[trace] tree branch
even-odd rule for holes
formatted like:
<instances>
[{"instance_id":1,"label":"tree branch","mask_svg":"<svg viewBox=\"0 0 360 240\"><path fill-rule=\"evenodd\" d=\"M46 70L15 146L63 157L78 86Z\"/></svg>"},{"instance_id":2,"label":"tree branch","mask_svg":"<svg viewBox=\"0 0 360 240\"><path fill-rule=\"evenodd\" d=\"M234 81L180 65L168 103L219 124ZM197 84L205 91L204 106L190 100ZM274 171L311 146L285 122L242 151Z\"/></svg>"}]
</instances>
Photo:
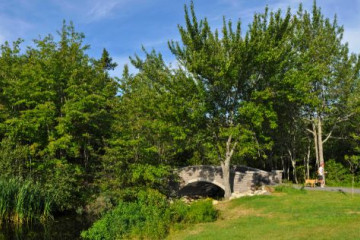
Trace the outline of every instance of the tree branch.
<instances>
[{"instance_id":1,"label":"tree branch","mask_svg":"<svg viewBox=\"0 0 360 240\"><path fill-rule=\"evenodd\" d=\"M229 157L231 158L238 143L237 140L233 145L233 146L230 152Z\"/></svg>"},{"instance_id":2,"label":"tree branch","mask_svg":"<svg viewBox=\"0 0 360 240\"><path fill-rule=\"evenodd\" d=\"M313 134L314 136L315 134L315 132L307 128L306 131L307 131Z\"/></svg>"},{"instance_id":3,"label":"tree branch","mask_svg":"<svg viewBox=\"0 0 360 240\"><path fill-rule=\"evenodd\" d=\"M347 115L342 118L338 117L329 133L323 142L324 143L329 140L330 136L331 138L332 133L337 125L338 123L346 121L353 115L355 114L353 113L351 113Z\"/></svg>"}]
</instances>

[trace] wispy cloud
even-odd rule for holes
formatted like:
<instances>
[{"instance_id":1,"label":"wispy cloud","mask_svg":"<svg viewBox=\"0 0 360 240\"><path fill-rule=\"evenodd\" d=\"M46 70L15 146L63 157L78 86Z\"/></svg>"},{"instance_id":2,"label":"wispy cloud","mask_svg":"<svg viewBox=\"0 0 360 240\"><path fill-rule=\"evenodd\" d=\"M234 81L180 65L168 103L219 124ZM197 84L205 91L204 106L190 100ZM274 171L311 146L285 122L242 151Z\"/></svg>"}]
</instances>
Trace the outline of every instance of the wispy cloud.
<instances>
[{"instance_id":1,"label":"wispy cloud","mask_svg":"<svg viewBox=\"0 0 360 240\"><path fill-rule=\"evenodd\" d=\"M91 1L90 7L87 13L87 17L92 21L98 20L104 18L109 17L116 8L122 5L129 3L131 1L125 0L105 0L101 1Z\"/></svg>"},{"instance_id":2,"label":"wispy cloud","mask_svg":"<svg viewBox=\"0 0 360 240\"><path fill-rule=\"evenodd\" d=\"M3 14L0 14L0 42L1 44L5 42L6 41L13 41L17 39L18 38L22 38L27 35L27 33L33 29L33 25L26 21L19 18L13 17L8 16Z\"/></svg>"},{"instance_id":3,"label":"wispy cloud","mask_svg":"<svg viewBox=\"0 0 360 240\"><path fill-rule=\"evenodd\" d=\"M155 48L157 46L166 45L170 38L171 40L171 37L169 36L165 37L167 38L162 38L155 40L152 41L152 40L146 42L142 45L146 48Z\"/></svg>"},{"instance_id":4,"label":"wispy cloud","mask_svg":"<svg viewBox=\"0 0 360 240\"><path fill-rule=\"evenodd\" d=\"M114 12L119 9L133 6L137 4L143 0L80 0L76 1L70 0L52 0L52 2L60 8L64 13L71 14L76 14L86 22L90 23L96 21L108 18L115 15Z\"/></svg>"}]
</instances>

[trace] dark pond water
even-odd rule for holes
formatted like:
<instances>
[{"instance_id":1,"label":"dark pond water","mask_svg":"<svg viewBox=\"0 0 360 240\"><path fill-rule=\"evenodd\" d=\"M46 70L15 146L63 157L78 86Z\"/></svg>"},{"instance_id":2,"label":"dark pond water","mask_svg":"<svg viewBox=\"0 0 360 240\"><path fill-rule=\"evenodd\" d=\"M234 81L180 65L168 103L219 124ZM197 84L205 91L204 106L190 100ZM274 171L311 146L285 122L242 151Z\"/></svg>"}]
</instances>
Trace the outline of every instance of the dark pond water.
<instances>
[{"instance_id":1,"label":"dark pond water","mask_svg":"<svg viewBox=\"0 0 360 240\"><path fill-rule=\"evenodd\" d=\"M72 215L57 217L52 221L45 224L25 224L21 227L17 227L11 224L3 223L0 227L0 240L69 240L73 240L80 239L80 235L81 231L88 229L92 223L91 219L83 216Z\"/></svg>"}]
</instances>

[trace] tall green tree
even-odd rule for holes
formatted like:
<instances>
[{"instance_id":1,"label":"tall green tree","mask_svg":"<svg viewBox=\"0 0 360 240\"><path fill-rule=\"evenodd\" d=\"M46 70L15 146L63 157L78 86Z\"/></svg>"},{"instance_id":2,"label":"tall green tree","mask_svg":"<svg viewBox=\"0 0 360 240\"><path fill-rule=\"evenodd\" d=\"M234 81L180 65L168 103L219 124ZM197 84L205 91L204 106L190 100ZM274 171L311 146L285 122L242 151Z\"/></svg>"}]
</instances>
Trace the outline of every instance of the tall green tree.
<instances>
[{"instance_id":1,"label":"tall green tree","mask_svg":"<svg viewBox=\"0 0 360 240\"><path fill-rule=\"evenodd\" d=\"M308 126L306 130L312 135L315 152L317 167L324 162L324 145L333 135L334 130L338 127L340 123L348 120L353 114L349 105L349 97L353 90L353 84L358 80L356 67L357 61L356 55L350 54L347 44L343 44L343 27L339 26L335 17L333 21L323 15L320 8L318 8L315 1L311 13L303 10L301 4L297 14L294 18L295 28L293 40L296 53L294 66L289 72L288 76L293 78L295 90L300 93L302 104L301 113Z\"/></svg>"},{"instance_id":2,"label":"tall green tree","mask_svg":"<svg viewBox=\"0 0 360 240\"><path fill-rule=\"evenodd\" d=\"M117 87L117 81L109 76L108 71L116 66L105 49L101 58L97 60L89 57L86 53L89 47L83 43L84 35L75 31L73 24L64 23L59 35L59 41L50 35L34 41L33 46L28 46L24 52L20 50L21 40L15 42L13 47L6 43L1 47L0 63L0 83L1 89L0 106L0 134L3 139L0 152L4 155L0 158L7 172L1 172L2 175L14 172L21 173L22 177L30 177L43 183L46 187L57 189L59 198L67 196L67 200L63 202L68 207L73 207L70 200L75 192L79 190L86 182L92 181L92 176L100 162L100 157L104 152L105 143L111 134L111 126L113 122L113 109L116 101ZM16 164L9 166L11 162Z\"/></svg>"},{"instance_id":3,"label":"tall green tree","mask_svg":"<svg viewBox=\"0 0 360 240\"><path fill-rule=\"evenodd\" d=\"M106 154L103 158L103 162L105 177L104 187L110 187L115 188L119 186L128 187L144 186L155 187L157 179L165 179L169 172L168 168L188 164L188 159L192 159L195 146L194 134L201 121L201 104L195 90L198 86L180 69L170 69L164 62L161 55L153 51L149 53L145 51L146 58L143 60L136 56L132 58L132 62L139 72L130 76L126 69L120 81L119 105L117 105L116 122L113 126L113 137L109 144ZM143 178L138 178L140 171Z\"/></svg>"},{"instance_id":4,"label":"tall green tree","mask_svg":"<svg viewBox=\"0 0 360 240\"><path fill-rule=\"evenodd\" d=\"M213 161L221 164L224 179L225 193L225 198L229 198L231 194L230 183L230 165L234 156L238 157L257 154L261 157L266 157L262 148L271 148L271 141L262 127L266 126L273 130L276 126L276 115L273 110L271 100L274 92L267 82L274 78L277 72L269 66L273 63L278 63L285 52L281 46L289 30L290 16L289 11L284 19L280 12L268 14L267 10L264 14L255 15L253 23L244 38L241 34L240 22L237 22L235 31L231 21L224 21L221 36L217 30L212 31L206 19L198 21L196 17L193 4L190 5L190 12L185 6L185 27L179 27L182 43L170 42L168 46L179 62L191 75L199 88L199 94L205 103L204 117L206 121L204 144L208 149L208 157ZM266 45L268 39L272 44Z\"/></svg>"}]
</instances>

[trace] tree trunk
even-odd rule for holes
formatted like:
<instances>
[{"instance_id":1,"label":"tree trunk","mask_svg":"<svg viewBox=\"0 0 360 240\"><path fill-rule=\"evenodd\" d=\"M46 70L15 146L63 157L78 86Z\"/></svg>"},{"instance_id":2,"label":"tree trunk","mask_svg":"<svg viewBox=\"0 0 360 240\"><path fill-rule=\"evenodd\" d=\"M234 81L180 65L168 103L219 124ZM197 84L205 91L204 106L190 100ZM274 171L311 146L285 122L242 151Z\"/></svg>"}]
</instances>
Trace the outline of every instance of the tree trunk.
<instances>
[{"instance_id":1,"label":"tree trunk","mask_svg":"<svg viewBox=\"0 0 360 240\"><path fill-rule=\"evenodd\" d=\"M230 158L226 158L221 164L223 174L224 188L225 188L224 191L225 192L224 195L225 200L228 200L230 198L231 194L230 176Z\"/></svg>"},{"instance_id":2,"label":"tree trunk","mask_svg":"<svg viewBox=\"0 0 360 240\"><path fill-rule=\"evenodd\" d=\"M355 173L353 173L352 180L352 198L354 195L354 185L355 177Z\"/></svg>"},{"instance_id":3,"label":"tree trunk","mask_svg":"<svg viewBox=\"0 0 360 240\"><path fill-rule=\"evenodd\" d=\"M315 123L312 123L313 130L314 144L316 159L316 164L318 169L320 165L319 162L319 158L318 143L318 136L316 127Z\"/></svg>"},{"instance_id":4,"label":"tree trunk","mask_svg":"<svg viewBox=\"0 0 360 240\"><path fill-rule=\"evenodd\" d=\"M324 164L323 147L322 130L322 120L319 116L318 118L318 145L319 161L320 165L322 165ZM324 168L323 181L324 186L325 184L325 166L323 166Z\"/></svg>"},{"instance_id":5,"label":"tree trunk","mask_svg":"<svg viewBox=\"0 0 360 240\"><path fill-rule=\"evenodd\" d=\"M309 179L310 179L309 167L310 157L311 151L310 146L310 142L309 142L307 155L306 158L306 178Z\"/></svg>"},{"instance_id":6,"label":"tree trunk","mask_svg":"<svg viewBox=\"0 0 360 240\"><path fill-rule=\"evenodd\" d=\"M226 148L225 159L222 161L221 162L222 171L223 175L224 193L225 191L224 196L225 200L228 200L232 194L230 180L230 166L231 158L234 152L237 142L235 142L231 147L232 141L232 136L230 135L226 144Z\"/></svg>"},{"instance_id":7,"label":"tree trunk","mask_svg":"<svg viewBox=\"0 0 360 240\"><path fill-rule=\"evenodd\" d=\"M288 160L287 165L287 171L286 169L287 175L287 180L290 181L290 165Z\"/></svg>"},{"instance_id":8,"label":"tree trunk","mask_svg":"<svg viewBox=\"0 0 360 240\"><path fill-rule=\"evenodd\" d=\"M298 181L296 171L296 159L294 155L292 153L290 149L288 149L289 156L289 160L290 159L293 170L293 178L296 184L298 184Z\"/></svg>"},{"instance_id":9,"label":"tree trunk","mask_svg":"<svg viewBox=\"0 0 360 240\"><path fill-rule=\"evenodd\" d=\"M296 184L298 184L298 182L296 170L296 161L297 160L293 159L291 161L293 169L293 177Z\"/></svg>"}]
</instances>

